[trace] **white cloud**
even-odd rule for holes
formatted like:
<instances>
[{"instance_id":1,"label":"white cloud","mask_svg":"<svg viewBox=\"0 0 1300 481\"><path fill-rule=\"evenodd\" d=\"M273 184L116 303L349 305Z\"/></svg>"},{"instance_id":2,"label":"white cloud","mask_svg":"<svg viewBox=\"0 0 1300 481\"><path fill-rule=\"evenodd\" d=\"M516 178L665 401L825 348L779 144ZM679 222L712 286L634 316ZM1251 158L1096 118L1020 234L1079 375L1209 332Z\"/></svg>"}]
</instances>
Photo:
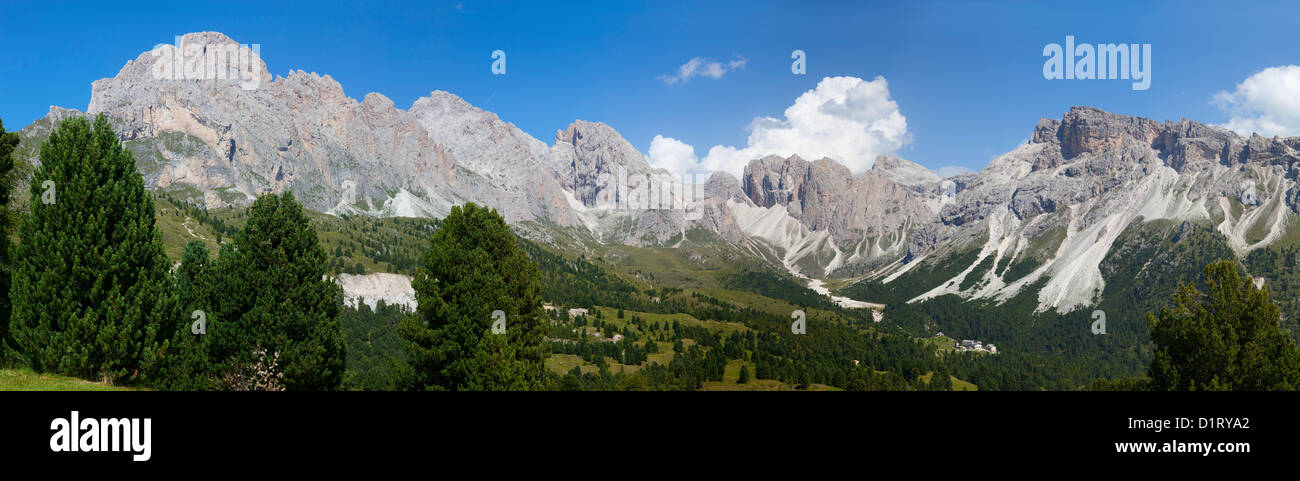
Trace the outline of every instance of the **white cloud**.
<instances>
[{"instance_id":1,"label":"white cloud","mask_svg":"<svg viewBox=\"0 0 1300 481\"><path fill-rule=\"evenodd\" d=\"M683 83L696 76L702 76L720 80L728 72L743 68L747 65L748 59L742 56L737 55L733 60L723 63L699 57L693 58L678 68L677 73L672 75L661 75L657 78L667 85Z\"/></svg>"},{"instance_id":2,"label":"white cloud","mask_svg":"<svg viewBox=\"0 0 1300 481\"><path fill-rule=\"evenodd\" d=\"M698 159L695 154L693 146L672 138L656 135L652 141L649 150L649 161L652 167L657 169L661 168L678 173L684 173L698 166Z\"/></svg>"},{"instance_id":3,"label":"white cloud","mask_svg":"<svg viewBox=\"0 0 1300 481\"><path fill-rule=\"evenodd\" d=\"M1230 120L1222 126L1247 136L1253 132L1265 136L1281 135L1286 136L1300 135L1300 66L1290 65L1267 68L1252 75L1237 85L1233 92L1221 91L1215 95L1212 103L1230 114Z\"/></svg>"},{"instance_id":4,"label":"white cloud","mask_svg":"<svg viewBox=\"0 0 1300 481\"><path fill-rule=\"evenodd\" d=\"M657 136L651 147L651 161L655 166L683 172L687 170L723 170L739 177L750 160L773 154L784 156L797 154L809 161L829 157L845 165L856 173L869 169L878 155L891 154L910 141L906 120L890 97L887 81L879 76L869 82L855 77L828 77L821 80L815 88L800 95L784 113L784 120L767 117L753 119L748 129L750 133L745 147L717 145L710 148L706 156L693 164L689 161L695 158L693 148L675 139ZM657 156L655 142L660 143Z\"/></svg>"}]
</instances>

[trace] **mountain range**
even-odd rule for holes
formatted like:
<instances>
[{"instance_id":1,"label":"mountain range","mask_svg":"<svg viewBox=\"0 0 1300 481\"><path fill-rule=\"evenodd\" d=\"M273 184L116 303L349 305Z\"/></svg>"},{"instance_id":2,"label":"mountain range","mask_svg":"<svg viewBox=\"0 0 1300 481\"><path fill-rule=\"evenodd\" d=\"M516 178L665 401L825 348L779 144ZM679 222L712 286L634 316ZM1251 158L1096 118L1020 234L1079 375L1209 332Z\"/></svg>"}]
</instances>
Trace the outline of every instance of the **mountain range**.
<instances>
[{"instance_id":1,"label":"mountain range","mask_svg":"<svg viewBox=\"0 0 1300 481\"><path fill-rule=\"evenodd\" d=\"M992 160L983 170L945 178L913 162L890 156L878 157L870 169L856 174L835 159L769 156L750 160L741 178L715 171L698 186L651 165L645 156L608 124L578 120L559 130L549 145L449 92L434 91L402 110L380 93L369 93L358 103L331 76L299 71L272 77L260 57L253 60L260 87L246 91L237 80L156 80L154 55L144 51L112 77L93 82L86 111L52 107L48 115L23 129L19 155L39 163L38 146L58 121L69 116L106 114L134 156L149 188L211 208L248 205L259 193L291 191L308 209L340 216L442 217L455 205L468 202L495 207L524 237L577 254L585 243L671 248L717 243L747 254L828 293L823 284L886 286L910 278L925 280L903 300L916 304L944 296L1001 303L1025 294L1035 296L1035 312L1069 313L1096 305L1109 282L1102 265L1126 233L1155 221L1213 229L1240 258L1257 249L1288 242L1296 213L1300 138L1243 137L1225 128L1185 120L1162 122L1073 106L1059 119L1040 119L1023 145ZM664 188L660 208L622 208L645 182ZM218 32L185 34L180 43L209 46L237 44ZM869 298L839 299L842 305L861 308ZM630 186L614 180L631 177Z\"/></svg>"}]
</instances>

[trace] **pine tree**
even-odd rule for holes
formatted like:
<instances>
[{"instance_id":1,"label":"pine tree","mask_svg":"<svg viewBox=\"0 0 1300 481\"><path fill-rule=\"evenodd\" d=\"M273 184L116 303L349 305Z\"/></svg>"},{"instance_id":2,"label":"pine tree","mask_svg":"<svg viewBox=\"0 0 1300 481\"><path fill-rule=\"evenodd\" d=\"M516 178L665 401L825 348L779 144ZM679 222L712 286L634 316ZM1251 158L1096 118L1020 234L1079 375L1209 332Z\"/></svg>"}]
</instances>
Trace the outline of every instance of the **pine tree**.
<instances>
[{"instance_id":1,"label":"pine tree","mask_svg":"<svg viewBox=\"0 0 1300 481\"><path fill-rule=\"evenodd\" d=\"M15 216L10 207L11 196L14 177L14 163L13 152L19 142L17 133L6 133L2 121L0 121L0 365L8 364L12 361L10 352L11 346L9 335L9 327L11 311L10 290L11 281L10 244L9 238L13 230L13 220Z\"/></svg>"},{"instance_id":2,"label":"pine tree","mask_svg":"<svg viewBox=\"0 0 1300 481\"><path fill-rule=\"evenodd\" d=\"M102 114L92 124L81 117L63 121L40 148L41 164L31 177L30 215L20 223L18 244L14 250L12 338L22 358L36 371L49 371L91 379L134 380L147 349L156 342L161 325L173 323L177 313L167 291L168 264L159 232L155 229L154 204L129 152L125 149Z\"/></svg>"},{"instance_id":3,"label":"pine tree","mask_svg":"<svg viewBox=\"0 0 1300 481\"><path fill-rule=\"evenodd\" d=\"M934 391L952 391L952 382L950 372L945 368L941 368L940 370L932 374L929 384L929 390Z\"/></svg>"},{"instance_id":4,"label":"pine tree","mask_svg":"<svg viewBox=\"0 0 1300 481\"><path fill-rule=\"evenodd\" d=\"M207 355L211 360L214 372L228 389L236 386L230 380L237 380L255 366L266 366L276 356L282 386L289 390L331 390L341 388L345 366L345 340L338 316L342 301L342 291L336 281L327 277L327 257L306 215L291 193L265 194L259 197L248 210L248 221L232 242L222 248L205 283L206 294L197 297L210 305L205 310L208 323ZM192 304L185 309L202 308L200 304Z\"/></svg>"},{"instance_id":5,"label":"pine tree","mask_svg":"<svg viewBox=\"0 0 1300 481\"><path fill-rule=\"evenodd\" d=\"M398 329L411 360L404 375L410 389L450 390L519 390L542 389L546 387L544 360L548 351L542 340L545 328L541 318L540 277L537 266L518 246L503 218L493 210L470 203L463 206L455 206L432 237L413 282L418 302L417 315L402 322ZM505 334L492 334L493 312L499 310L505 314Z\"/></svg>"},{"instance_id":6,"label":"pine tree","mask_svg":"<svg viewBox=\"0 0 1300 481\"><path fill-rule=\"evenodd\" d=\"M747 365L742 364L742 366L739 375L738 384L747 384L750 380L750 374Z\"/></svg>"},{"instance_id":7,"label":"pine tree","mask_svg":"<svg viewBox=\"0 0 1300 481\"><path fill-rule=\"evenodd\" d=\"M1194 285L1183 284L1174 295L1174 309L1162 308L1159 316L1148 314L1151 337L1157 347L1149 371L1152 389L1158 390L1300 390L1300 356L1291 337L1279 327L1280 315L1278 307L1270 302L1267 289L1257 289L1250 279L1241 278L1233 261L1224 261L1207 265L1202 278L1209 291L1202 294Z\"/></svg>"},{"instance_id":8,"label":"pine tree","mask_svg":"<svg viewBox=\"0 0 1300 481\"><path fill-rule=\"evenodd\" d=\"M204 311L212 305L211 297L214 293L211 287L213 271L210 264L209 252L202 242L193 239L184 249L181 262L173 274L174 287L181 315L174 324L162 327L164 339L152 348L146 359L146 382L158 389L179 390L204 390L220 388L220 379L208 357L209 346L207 334L209 312ZM202 329L198 334L194 332L196 328Z\"/></svg>"}]
</instances>

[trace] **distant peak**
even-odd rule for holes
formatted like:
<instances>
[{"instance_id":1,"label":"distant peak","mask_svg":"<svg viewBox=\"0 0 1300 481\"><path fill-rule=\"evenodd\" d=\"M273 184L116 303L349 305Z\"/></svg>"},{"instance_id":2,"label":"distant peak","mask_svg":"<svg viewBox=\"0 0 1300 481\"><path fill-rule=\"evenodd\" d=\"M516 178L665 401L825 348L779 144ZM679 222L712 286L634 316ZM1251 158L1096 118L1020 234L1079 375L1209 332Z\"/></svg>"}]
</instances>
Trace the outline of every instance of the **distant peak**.
<instances>
[{"instance_id":1,"label":"distant peak","mask_svg":"<svg viewBox=\"0 0 1300 481\"><path fill-rule=\"evenodd\" d=\"M573 144L577 144L582 138L591 136L606 137L615 137L620 140L623 140L622 136L617 131L607 124L600 122L596 122L576 119L563 130L558 130L556 136L556 142L564 142Z\"/></svg>"},{"instance_id":2,"label":"distant peak","mask_svg":"<svg viewBox=\"0 0 1300 481\"><path fill-rule=\"evenodd\" d=\"M916 185L941 182L942 178L936 173L916 163L894 156L882 155L877 157L870 171L879 173L899 184L910 185Z\"/></svg>"},{"instance_id":3,"label":"distant peak","mask_svg":"<svg viewBox=\"0 0 1300 481\"><path fill-rule=\"evenodd\" d=\"M193 32L182 35L182 43L196 42L215 43L237 43L234 39L221 32L211 31L203 31L201 32Z\"/></svg>"},{"instance_id":4,"label":"distant peak","mask_svg":"<svg viewBox=\"0 0 1300 481\"><path fill-rule=\"evenodd\" d=\"M381 93L375 92L370 92L365 95L362 102L363 105L381 108L388 110L395 109L395 105L393 101Z\"/></svg>"},{"instance_id":5,"label":"distant peak","mask_svg":"<svg viewBox=\"0 0 1300 481\"><path fill-rule=\"evenodd\" d=\"M459 96L443 90L434 90L426 97L429 101L452 104L461 105L468 107L474 107L468 102Z\"/></svg>"}]
</instances>

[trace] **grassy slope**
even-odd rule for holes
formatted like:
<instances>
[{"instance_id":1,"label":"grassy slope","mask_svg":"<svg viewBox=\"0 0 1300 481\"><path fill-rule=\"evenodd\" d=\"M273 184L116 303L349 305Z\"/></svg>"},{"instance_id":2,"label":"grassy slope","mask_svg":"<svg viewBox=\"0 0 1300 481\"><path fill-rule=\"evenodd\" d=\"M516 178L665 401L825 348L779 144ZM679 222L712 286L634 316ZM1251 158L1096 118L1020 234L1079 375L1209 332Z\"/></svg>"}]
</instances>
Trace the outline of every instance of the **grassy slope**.
<instances>
[{"instance_id":1,"label":"grassy slope","mask_svg":"<svg viewBox=\"0 0 1300 481\"><path fill-rule=\"evenodd\" d=\"M38 374L28 369L0 369L0 391L120 391L133 390L130 388L115 386L100 382L95 382L51 374Z\"/></svg>"},{"instance_id":2,"label":"grassy slope","mask_svg":"<svg viewBox=\"0 0 1300 481\"><path fill-rule=\"evenodd\" d=\"M388 218L355 217L343 218L312 211L307 211L322 246L329 255L336 271L360 263L366 273L380 272L409 273L410 268L423 252L427 234L438 222L434 220L396 217ZM192 240L201 240L213 254L218 249L217 238L228 242L245 221L242 208L226 208L206 210L190 206L155 192L156 222L162 233L165 249L169 258L178 263L185 245ZM341 256L335 256L336 249L343 251Z\"/></svg>"}]
</instances>

